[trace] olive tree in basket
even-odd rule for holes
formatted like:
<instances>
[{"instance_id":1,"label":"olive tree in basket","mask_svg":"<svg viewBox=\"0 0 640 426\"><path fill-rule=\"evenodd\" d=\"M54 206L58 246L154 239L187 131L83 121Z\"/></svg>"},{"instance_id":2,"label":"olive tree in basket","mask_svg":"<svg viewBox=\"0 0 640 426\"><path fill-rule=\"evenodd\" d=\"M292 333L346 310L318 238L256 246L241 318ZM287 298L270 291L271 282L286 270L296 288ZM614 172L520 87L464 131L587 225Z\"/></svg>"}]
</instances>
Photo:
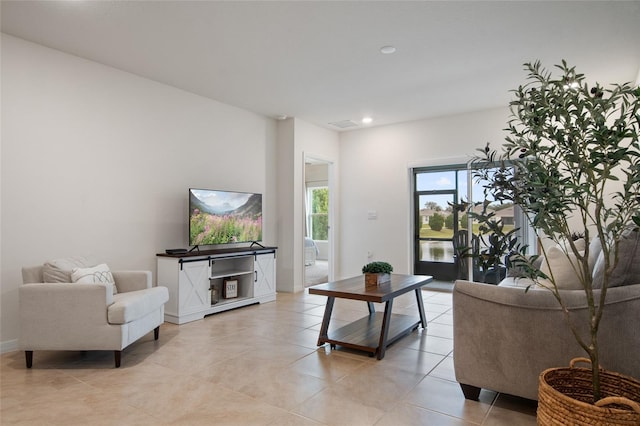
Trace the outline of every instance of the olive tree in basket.
<instances>
[{"instance_id":1,"label":"olive tree in basket","mask_svg":"<svg viewBox=\"0 0 640 426\"><path fill-rule=\"evenodd\" d=\"M598 331L612 274L618 262L619 242L633 232L637 233L640 226L640 145L639 141L640 111L639 106L640 88L629 83L603 86L597 83L588 84L585 76L563 62L555 67L556 76L539 62L524 64L528 75L526 83L514 90L515 99L510 103L511 117L508 123L506 142L496 151L488 145L471 161L475 178L485 182L485 191L501 202L513 202L523 210L536 233L543 257L548 240L554 241L572 263L585 294L588 307L588 333L580 333L576 321L582 320L568 313L553 273L547 275L533 265L534 257L525 256L525 248L518 246L510 261L528 276L549 289L562 307L569 325L578 343L591 360L594 402L601 398L600 384ZM595 283L589 263L589 243L595 239L599 240L604 261L604 271L601 282ZM585 237L586 248L578 247L572 236L576 231Z\"/></svg>"}]
</instances>

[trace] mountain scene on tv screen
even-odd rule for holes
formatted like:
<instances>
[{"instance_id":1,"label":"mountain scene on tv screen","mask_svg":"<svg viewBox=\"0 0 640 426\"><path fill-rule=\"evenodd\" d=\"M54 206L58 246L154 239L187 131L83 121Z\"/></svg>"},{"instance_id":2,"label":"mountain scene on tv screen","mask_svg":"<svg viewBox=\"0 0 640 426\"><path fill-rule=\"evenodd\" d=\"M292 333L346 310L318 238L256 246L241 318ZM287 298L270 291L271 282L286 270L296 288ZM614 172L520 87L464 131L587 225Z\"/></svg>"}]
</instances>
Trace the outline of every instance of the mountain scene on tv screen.
<instances>
[{"instance_id":1,"label":"mountain scene on tv screen","mask_svg":"<svg viewBox=\"0 0 640 426\"><path fill-rule=\"evenodd\" d=\"M227 192L190 190L190 245L210 245L245 242L261 241L262 235L262 194L231 193Z\"/></svg>"}]
</instances>

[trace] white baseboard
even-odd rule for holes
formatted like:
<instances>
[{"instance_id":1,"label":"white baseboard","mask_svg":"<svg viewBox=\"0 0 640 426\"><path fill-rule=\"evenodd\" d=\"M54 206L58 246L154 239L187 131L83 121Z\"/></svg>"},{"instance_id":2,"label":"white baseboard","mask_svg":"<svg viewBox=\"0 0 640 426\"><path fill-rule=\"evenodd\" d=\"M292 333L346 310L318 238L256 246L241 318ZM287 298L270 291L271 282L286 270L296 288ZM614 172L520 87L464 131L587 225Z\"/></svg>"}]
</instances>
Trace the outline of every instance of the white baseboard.
<instances>
[{"instance_id":1,"label":"white baseboard","mask_svg":"<svg viewBox=\"0 0 640 426\"><path fill-rule=\"evenodd\" d=\"M12 340L0 342L0 353L5 353L10 352L17 351L19 347L18 344L18 339L14 339Z\"/></svg>"}]
</instances>

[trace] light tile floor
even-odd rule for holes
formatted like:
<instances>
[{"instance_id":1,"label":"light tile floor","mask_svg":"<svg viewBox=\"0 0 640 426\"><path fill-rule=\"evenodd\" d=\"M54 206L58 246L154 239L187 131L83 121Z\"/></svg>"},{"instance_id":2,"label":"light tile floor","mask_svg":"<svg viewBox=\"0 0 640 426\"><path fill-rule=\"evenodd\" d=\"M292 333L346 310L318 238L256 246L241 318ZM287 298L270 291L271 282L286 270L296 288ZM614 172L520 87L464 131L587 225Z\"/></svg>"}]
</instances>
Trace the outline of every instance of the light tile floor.
<instances>
[{"instance_id":1,"label":"light tile floor","mask_svg":"<svg viewBox=\"0 0 640 426\"><path fill-rule=\"evenodd\" d=\"M202 320L178 326L166 322L161 328L159 341L154 341L152 332L123 351L121 368L114 369L112 352L34 352L34 368L26 370L22 351L2 355L0 366L0 424L5 425L198 425L202 424L307 425L535 425L535 402L483 390L478 401L465 400L453 374L451 293L424 290L423 295L428 324L427 330L417 330L391 346L381 361L358 352L316 346L326 298L302 292L297 294L278 293L276 302L252 306L210 316ZM367 305L361 302L337 299L332 322L334 328L367 314ZM409 294L394 301L394 312L416 314L415 295Z\"/></svg>"}]
</instances>

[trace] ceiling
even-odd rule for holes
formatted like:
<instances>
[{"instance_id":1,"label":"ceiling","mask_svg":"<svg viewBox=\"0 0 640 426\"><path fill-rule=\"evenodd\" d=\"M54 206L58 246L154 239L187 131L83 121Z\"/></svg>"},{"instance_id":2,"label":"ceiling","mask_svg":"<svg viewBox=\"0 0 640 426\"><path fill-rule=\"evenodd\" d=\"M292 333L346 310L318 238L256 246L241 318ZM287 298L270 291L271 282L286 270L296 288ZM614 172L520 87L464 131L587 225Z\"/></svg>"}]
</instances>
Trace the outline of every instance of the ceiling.
<instances>
[{"instance_id":1,"label":"ceiling","mask_svg":"<svg viewBox=\"0 0 640 426\"><path fill-rule=\"evenodd\" d=\"M549 68L565 59L591 80L603 83L636 81L640 67L640 1L546 1L491 2L487 1L408 2L392 1L254 1L1 1L2 32L101 63L269 117L293 116L326 128L342 130L331 123L349 120L356 124L348 129L362 128L361 117L372 116L374 126L504 106L508 104L511 90L524 81L523 62L541 59ZM397 48L394 54L383 55L379 49L389 44Z\"/></svg>"}]
</instances>

